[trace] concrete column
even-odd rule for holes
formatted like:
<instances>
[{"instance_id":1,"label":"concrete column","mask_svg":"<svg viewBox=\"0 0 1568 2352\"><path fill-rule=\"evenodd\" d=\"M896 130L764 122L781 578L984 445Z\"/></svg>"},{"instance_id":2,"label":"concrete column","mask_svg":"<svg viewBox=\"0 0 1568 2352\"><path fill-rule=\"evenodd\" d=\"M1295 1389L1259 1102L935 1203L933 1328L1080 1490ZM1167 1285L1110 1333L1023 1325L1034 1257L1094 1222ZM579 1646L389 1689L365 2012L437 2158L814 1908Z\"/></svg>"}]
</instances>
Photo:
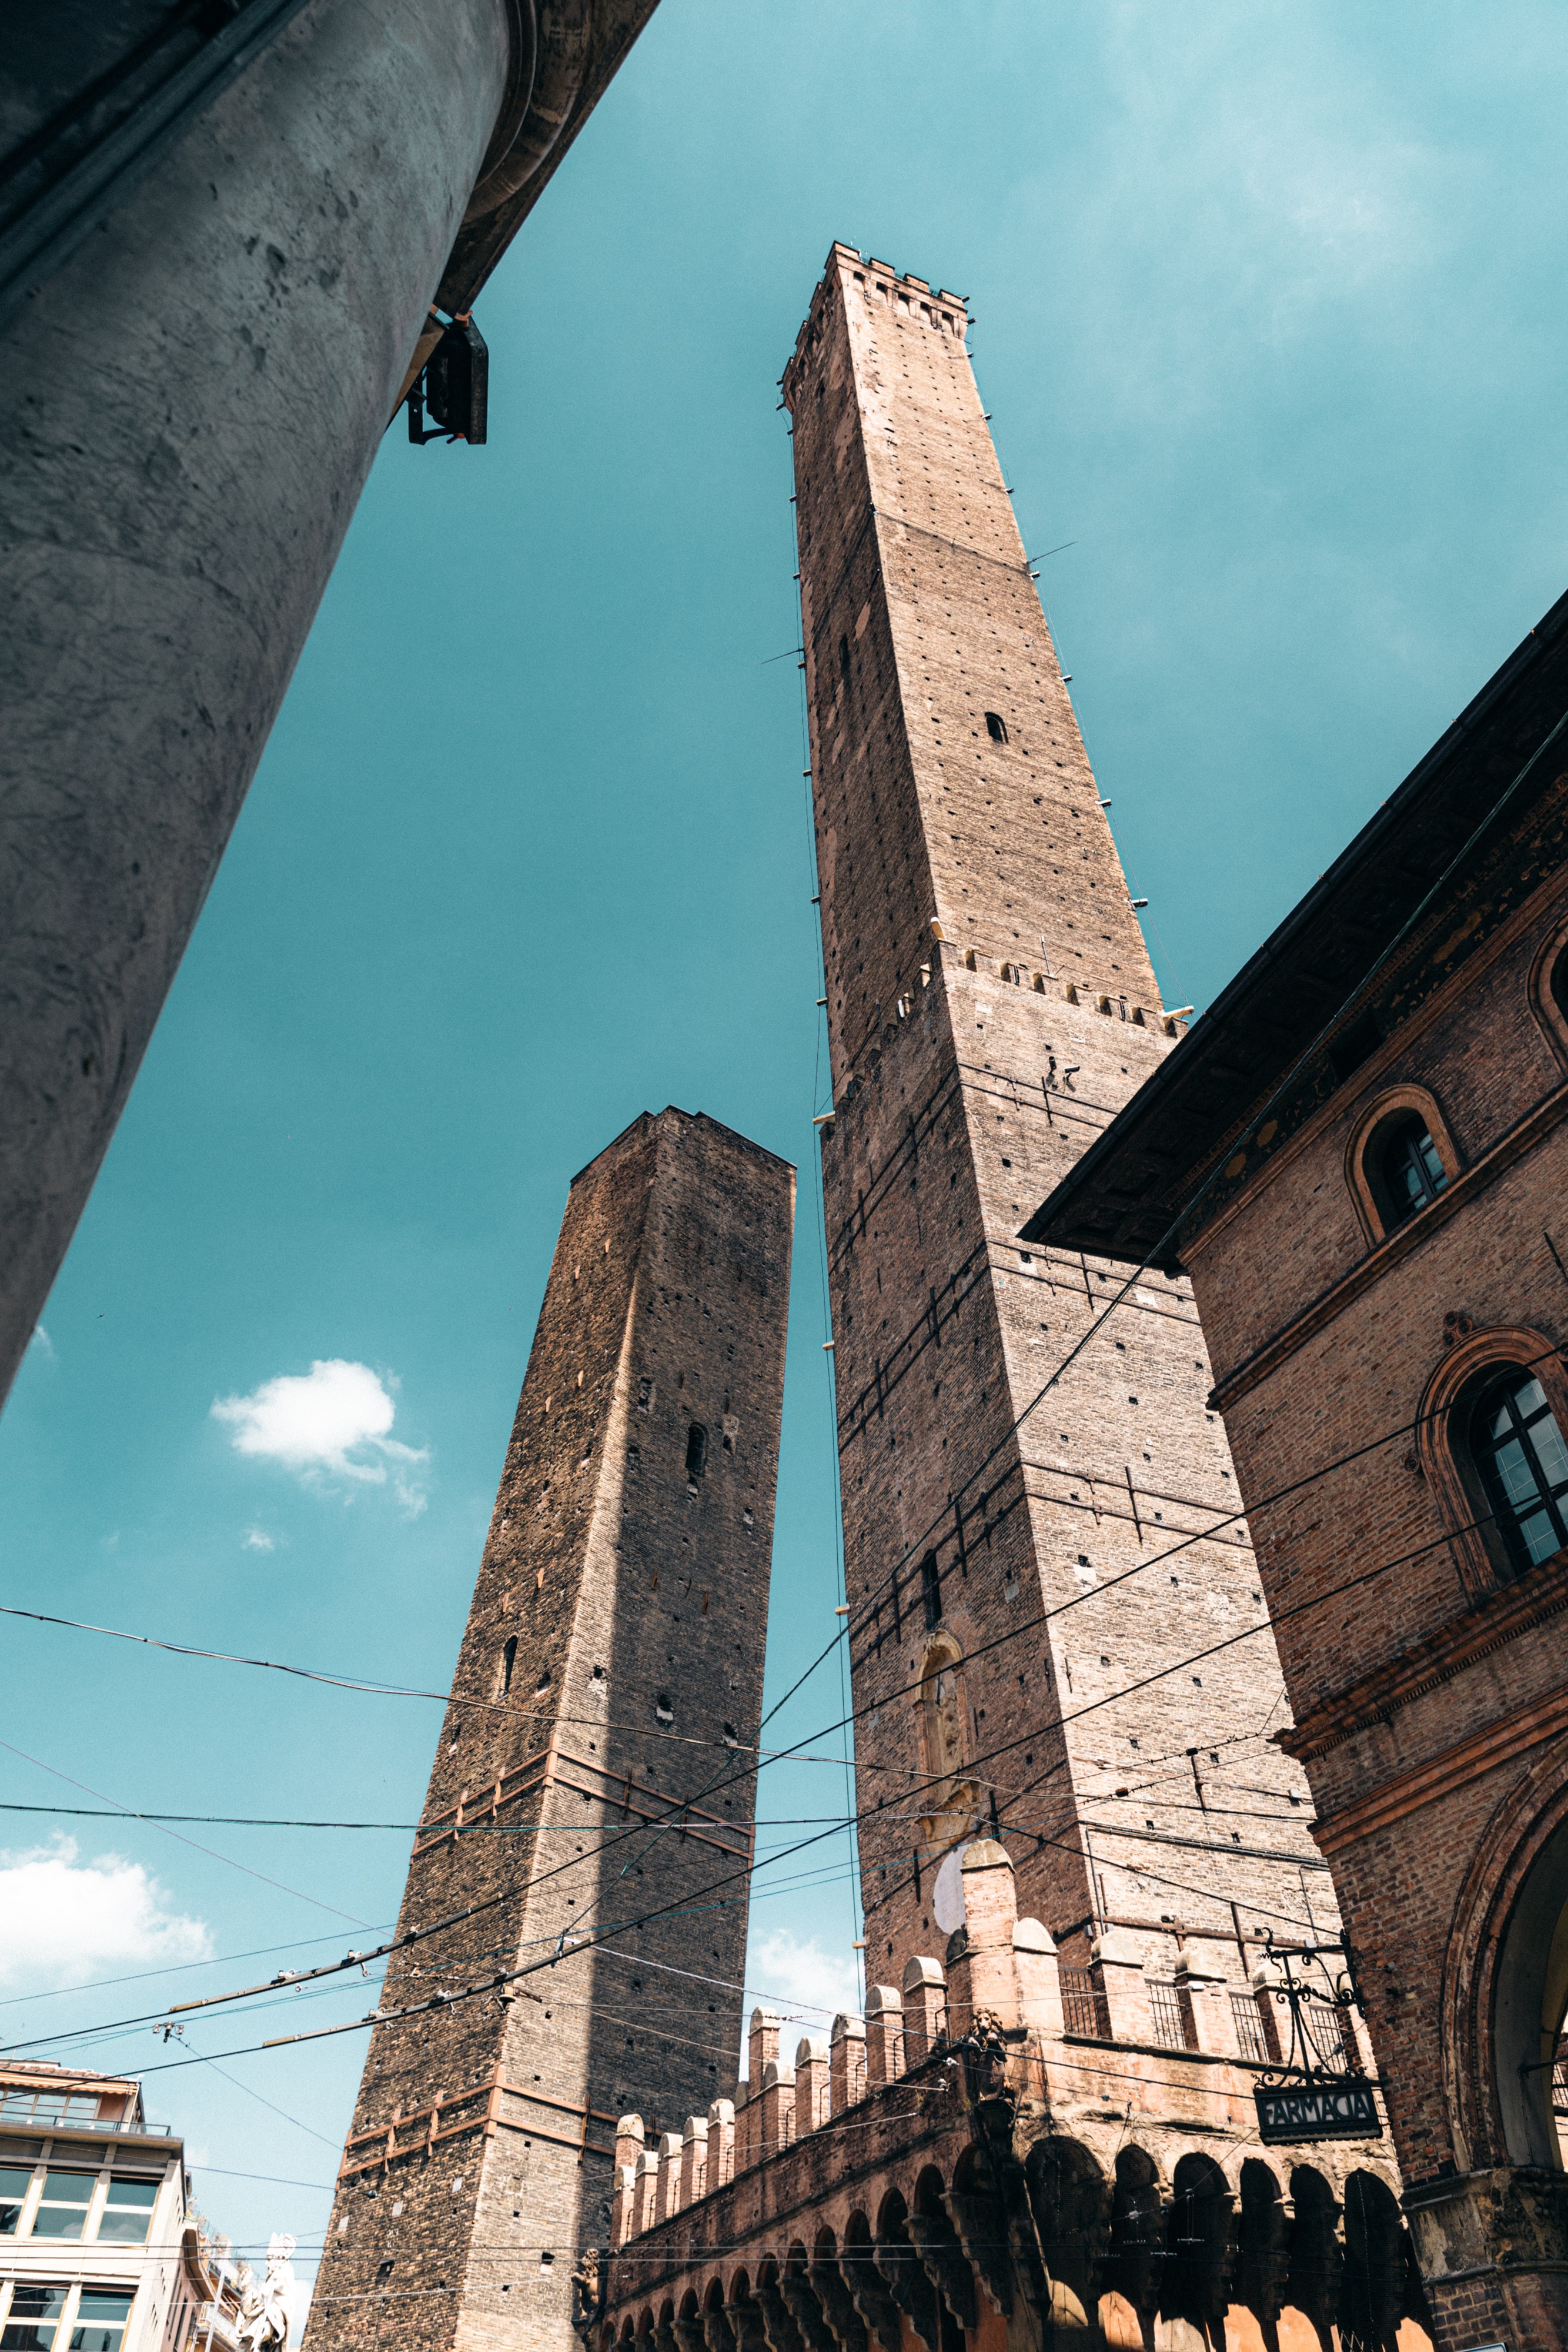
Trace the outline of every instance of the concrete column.
<instances>
[{"instance_id":1,"label":"concrete column","mask_svg":"<svg viewBox=\"0 0 1568 2352\"><path fill-rule=\"evenodd\" d=\"M8 1385L76 1225L280 705L463 217L507 84L511 38L505 0L313 0L193 121L84 242L5 315L0 343L12 412L0 467L0 1394ZM417 593L419 548L409 546L410 593Z\"/></svg>"},{"instance_id":2,"label":"concrete column","mask_svg":"<svg viewBox=\"0 0 1568 2352\"><path fill-rule=\"evenodd\" d=\"M866 2020L866 2077L868 2092L895 2081L904 2072L904 2022L901 1995L895 1988L877 1984L869 1990Z\"/></svg>"},{"instance_id":3,"label":"concrete column","mask_svg":"<svg viewBox=\"0 0 1568 2352\"><path fill-rule=\"evenodd\" d=\"M857 2016L841 2013L832 2021L830 2062L831 2111L835 2116L864 2095L866 2066L864 2021Z\"/></svg>"},{"instance_id":4,"label":"concrete column","mask_svg":"<svg viewBox=\"0 0 1568 2352\"><path fill-rule=\"evenodd\" d=\"M798 2137L817 2129L828 2120L831 2111L830 2061L828 2042L819 2037L803 2037L798 2044L796 2054L796 2130Z\"/></svg>"},{"instance_id":5,"label":"concrete column","mask_svg":"<svg viewBox=\"0 0 1568 2352\"><path fill-rule=\"evenodd\" d=\"M943 2032L947 1987L946 1977L939 1962L931 1957L915 1957L906 1962L902 1981L906 2065L912 2066L936 2048Z\"/></svg>"}]
</instances>

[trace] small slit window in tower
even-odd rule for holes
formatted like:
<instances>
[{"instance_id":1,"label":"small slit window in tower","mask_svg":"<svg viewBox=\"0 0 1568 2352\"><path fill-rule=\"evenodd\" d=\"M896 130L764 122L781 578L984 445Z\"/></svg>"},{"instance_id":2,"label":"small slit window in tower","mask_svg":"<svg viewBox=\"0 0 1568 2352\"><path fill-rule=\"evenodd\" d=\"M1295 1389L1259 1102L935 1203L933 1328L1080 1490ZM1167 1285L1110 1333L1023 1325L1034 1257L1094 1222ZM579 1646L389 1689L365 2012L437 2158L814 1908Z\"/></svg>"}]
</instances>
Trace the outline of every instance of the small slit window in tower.
<instances>
[{"instance_id":1,"label":"small slit window in tower","mask_svg":"<svg viewBox=\"0 0 1568 2352\"><path fill-rule=\"evenodd\" d=\"M926 1630L933 1630L940 1623L942 1616L941 1581L936 1553L928 1552L922 1560L920 1568L921 1589Z\"/></svg>"},{"instance_id":2,"label":"small slit window in tower","mask_svg":"<svg viewBox=\"0 0 1568 2352\"><path fill-rule=\"evenodd\" d=\"M838 648L839 660L841 676L847 692L851 680L851 659L849 644L846 635L841 635Z\"/></svg>"},{"instance_id":3,"label":"small slit window in tower","mask_svg":"<svg viewBox=\"0 0 1568 2352\"><path fill-rule=\"evenodd\" d=\"M997 712L988 711L984 715L988 733L991 740L998 744L1006 744L1009 740L1009 732L1004 719Z\"/></svg>"},{"instance_id":4,"label":"small slit window in tower","mask_svg":"<svg viewBox=\"0 0 1568 2352\"><path fill-rule=\"evenodd\" d=\"M507 1638L503 1650L500 1685L500 1695L503 1698L509 1694L516 1660L517 1643L516 1636Z\"/></svg>"},{"instance_id":5,"label":"small slit window in tower","mask_svg":"<svg viewBox=\"0 0 1568 2352\"><path fill-rule=\"evenodd\" d=\"M705 1475L707 1435L705 1426L694 1423L689 1427L685 1461L687 1479L695 1482Z\"/></svg>"}]
</instances>

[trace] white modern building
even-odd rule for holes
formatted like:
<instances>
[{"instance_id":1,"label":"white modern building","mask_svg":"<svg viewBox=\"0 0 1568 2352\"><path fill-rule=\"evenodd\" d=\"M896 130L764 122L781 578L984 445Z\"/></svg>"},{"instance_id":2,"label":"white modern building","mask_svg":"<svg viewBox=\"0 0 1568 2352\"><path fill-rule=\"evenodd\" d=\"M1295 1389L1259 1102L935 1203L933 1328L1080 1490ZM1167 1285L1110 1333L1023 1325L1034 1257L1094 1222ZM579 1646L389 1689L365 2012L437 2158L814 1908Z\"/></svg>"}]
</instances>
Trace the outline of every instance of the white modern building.
<instances>
[{"instance_id":1,"label":"white modern building","mask_svg":"<svg viewBox=\"0 0 1568 2352\"><path fill-rule=\"evenodd\" d=\"M6 2352L178 2352L196 2331L200 2294L183 2253L186 2195L183 2142L167 2132L148 2130L137 2081L33 2064L0 2067L0 2347Z\"/></svg>"}]
</instances>

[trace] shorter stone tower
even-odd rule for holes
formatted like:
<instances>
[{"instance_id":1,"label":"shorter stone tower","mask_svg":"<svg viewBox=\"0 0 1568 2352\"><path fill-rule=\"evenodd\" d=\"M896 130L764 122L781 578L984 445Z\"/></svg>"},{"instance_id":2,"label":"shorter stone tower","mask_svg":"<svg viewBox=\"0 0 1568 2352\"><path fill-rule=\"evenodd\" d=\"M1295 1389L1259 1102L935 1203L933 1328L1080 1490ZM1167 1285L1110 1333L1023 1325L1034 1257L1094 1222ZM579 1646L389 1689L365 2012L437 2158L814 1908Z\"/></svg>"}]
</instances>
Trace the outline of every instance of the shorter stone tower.
<instances>
[{"instance_id":1,"label":"shorter stone tower","mask_svg":"<svg viewBox=\"0 0 1568 2352\"><path fill-rule=\"evenodd\" d=\"M750 1759L759 1723L793 1213L794 1170L715 1121L673 1108L640 1118L573 1181L526 1377L403 1898L399 1935L450 1922L393 1958L380 2006L392 2016L372 2033L309 2325L311 2352L375 2341L386 2319L405 2347L570 2347L572 2271L581 2246L608 2243L615 2120L633 2090L643 2108L684 2116L694 2082L728 2090L738 2056L755 1782ZM496 1990L466 1988L554 1953L555 1965Z\"/></svg>"}]
</instances>

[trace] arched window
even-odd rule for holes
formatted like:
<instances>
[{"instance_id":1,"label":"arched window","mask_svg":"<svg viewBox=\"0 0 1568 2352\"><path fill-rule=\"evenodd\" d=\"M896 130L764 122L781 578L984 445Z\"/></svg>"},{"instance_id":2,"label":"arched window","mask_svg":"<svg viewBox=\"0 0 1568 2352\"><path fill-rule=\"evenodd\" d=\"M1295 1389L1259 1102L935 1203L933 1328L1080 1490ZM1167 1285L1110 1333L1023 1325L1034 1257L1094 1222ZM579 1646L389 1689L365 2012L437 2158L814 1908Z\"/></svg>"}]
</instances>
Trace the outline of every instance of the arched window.
<instances>
[{"instance_id":1,"label":"arched window","mask_svg":"<svg viewBox=\"0 0 1568 2352\"><path fill-rule=\"evenodd\" d=\"M706 1429L696 1423L689 1426L685 1465L688 1480L695 1482L704 1475L706 1465Z\"/></svg>"},{"instance_id":2,"label":"arched window","mask_svg":"<svg viewBox=\"0 0 1568 2352\"><path fill-rule=\"evenodd\" d=\"M1568 1541L1568 1446L1540 1382L1532 1372L1514 1367L1485 1389L1471 1410L1469 1449L1495 1519L1495 1527L1517 1574L1547 1559Z\"/></svg>"},{"instance_id":3,"label":"arched window","mask_svg":"<svg viewBox=\"0 0 1568 2352\"><path fill-rule=\"evenodd\" d=\"M998 744L1006 744L1009 739L1005 720L997 712L988 711L984 715L988 734L992 741Z\"/></svg>"},{"instance_id":4,"label":"arched window","mask_svg":"<svg viewBox=\"0 0 1568 2352\"><path fill-rule=\"evenodd\" d=\"M1437 1145L1420 1111L1411 1110L1399 1113L1375 1132L1367 1158L1367 1171L1386 1232L1391 1232L1429 1203L1447 1187L1448 1177Z\"/></svg>"}]
</instances>

